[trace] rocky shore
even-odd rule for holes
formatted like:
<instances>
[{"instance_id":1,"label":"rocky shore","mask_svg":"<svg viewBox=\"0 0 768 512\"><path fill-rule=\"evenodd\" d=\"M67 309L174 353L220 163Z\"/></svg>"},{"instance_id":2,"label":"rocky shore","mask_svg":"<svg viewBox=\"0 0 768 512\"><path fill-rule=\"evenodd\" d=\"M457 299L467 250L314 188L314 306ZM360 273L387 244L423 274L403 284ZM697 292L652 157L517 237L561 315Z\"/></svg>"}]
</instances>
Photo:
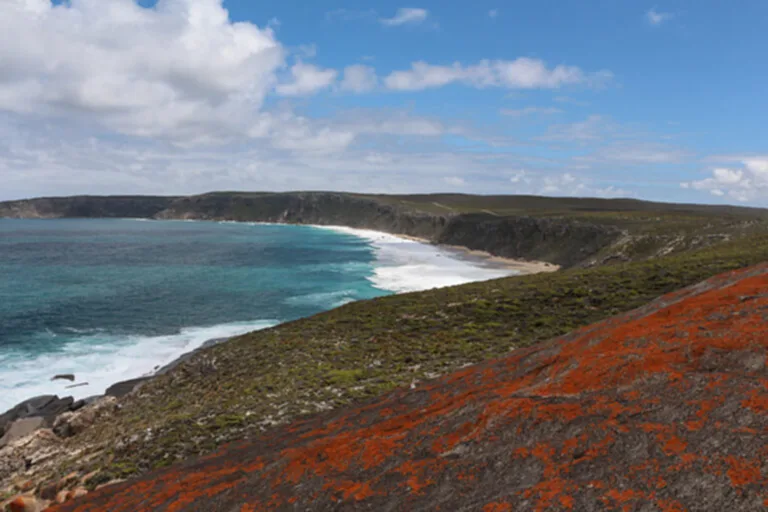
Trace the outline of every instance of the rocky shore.
<instances>
[{"instance_id":1,"label":"rocky shore","mask_svg":"<svg viewBox=\"0 0 768 512\"><path fill-rule=\"evenodd\" d=\"M60 398L54 395L39 396L24 401L0 415L0 484L0 511L8 509L14 512L39 512L52 503L60 503L86 495L90 489L95 489L107 482L93 474L82 475L70 474L55 482L40 483L35 481L35 475L44 473L64 457L70 455L65 441L83 432L101 418L112 414L120 408L118 400L132 393L151 380L166 374L201 351L226 341L228 338L210 339L198 348L183 355L147 376L115 383L103 394L76 401L71 397Z\"/></svg>"}]
</instances>

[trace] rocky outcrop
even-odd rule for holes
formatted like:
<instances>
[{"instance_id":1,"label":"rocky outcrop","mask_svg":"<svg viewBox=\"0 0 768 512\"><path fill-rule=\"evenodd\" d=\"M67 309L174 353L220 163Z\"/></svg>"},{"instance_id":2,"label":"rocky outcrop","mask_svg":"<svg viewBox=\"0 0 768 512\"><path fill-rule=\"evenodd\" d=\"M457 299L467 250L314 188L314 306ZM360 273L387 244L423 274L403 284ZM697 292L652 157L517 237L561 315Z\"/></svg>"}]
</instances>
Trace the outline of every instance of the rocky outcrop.
<instances>
[{"instance_id":1,"label":"rocky outcrop","mask_svg":"<svg viewBox=\"0 0 768 512\"><path fill-rule=\"evenodd\" d=\"M67 412L57 417L53 425L53 430L59 437L66 438L77 435L84 431L96 422L100 417L111 414L118 408L117 399L113 396L106 396L97 400L91 404L76 411L71 412Z\"/></svg>"},{"instance_id":2,"label":"rocky outcrop","mask_svg":"<svg viewBox=\"0 0 768 512\"><path fill-rule=\"evenodd\" d=\"M459 215L451 219L436 237L435 242L442 244L456 245L472 249L486 251L498 256L551 262L564 267L571 267L586 260L612 244L621 237L622 231L616 228L563 219L538 218L521 216L513 217L498 217L486 214Z\"/></svg>"},{"instance_id":3,"label":"rocky outcrop","mask_svg":"<svg viewBox=\"0 0 768 512\"><path fill-rule=\"evenodd\" d=\"M55 475L61 468L63 461L81 452L83 447L74 449L66 444L65 439L80 434L93 425L97 421L116 412L118 408L117 398L107 396L95 399L75 409L64 412L49 420L38 415L14 420L6 430L0 450L0 494L9 494L14 488L23 493L22 498L34 490L42 501L55 501L57 494L68 491L67 500L82 496L83 492L74 492L86 485L95 475L91 474L82 477L77 473L50 482L51 475ZM10 482L18 482L14 487L9 488ZM46 401L38 398L36 404ZM0 506L0 511L6 510Z\"/></svg>"},{"instance_id":4,"label":"rocky outcrop","mask_svg":"<svg viewBox=\"0 0 768 512\"><path fill-rule=\"evenodd\" d=\"M400 390L357 407L312 416L259 438L226 446L214 454L91 493L80 500L53 507L54 512L90 512L278 510L406 510L557 511L561 510L758 511L768 506L768 453L764 439L768 428L768 336L768 263L723 275L663 297L637 310L575 331L569 335L513 352L505 358L469 367L424 384Z\"/></svg>"},{"instance_id":5,"label":"rocky outcrop","mask_svg":"<svg viewBox=\"0 0 768 512\"><path fill-rule=\"evenodd\" d=\"M62 218L150 218L170 205L175 198L171 197L136 196L74 196L72 197L42 198L5 202L0 202L0 218L37 218L41 219Z\"/></svg>"},{"instance_id":6,"label":"rocky outcrop","mask_svg":"<svg viewBox=\"0 0 768 512\"><path fill-rule=\"evenodd\" d=\"M333 225L368 229L432 239L445 227L448 217L409 210L368 197L349 194L324 192L300 192L296 193L264 194L210 194L179 199L175 201L165 210L155 216L159 219L191 219L224 220L297 224Z\"/></svg>"},{"instance_id":7,"label":"rocky outcrop","mask_svg":"<svg viewBox=\"0 0 768 512\"><path fill-rule=\"evenodd\" d=\"M74 408L75 402L72 397L61 398L53 395L46 395L27 400L17 405L8 411L0 415L0 433L4 434L8 433L9 428L19 420L30 418L38 418L38 428L45 426L51 426L56 417L61 414ZM6 444L0 439L0 448Z\"/></svg>"}]
</instances>

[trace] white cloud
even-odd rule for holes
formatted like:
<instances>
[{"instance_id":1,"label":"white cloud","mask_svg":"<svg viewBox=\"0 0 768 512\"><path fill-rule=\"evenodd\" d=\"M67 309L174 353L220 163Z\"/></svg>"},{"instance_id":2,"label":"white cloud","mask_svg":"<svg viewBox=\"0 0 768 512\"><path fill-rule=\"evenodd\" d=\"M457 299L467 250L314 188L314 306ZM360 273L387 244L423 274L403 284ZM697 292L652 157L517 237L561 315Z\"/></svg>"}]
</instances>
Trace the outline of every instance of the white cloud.
<instances>
[{"instance_id":1,"label":"white cloud","mask_svg":"<svg viewBox=\"0 0 768 512\"><path fill-rule=\"evenodd\" d=\"M559 103L570 104L578 106L588 106L590 103L578 100L577 100L567 96L555 96L554 101Z\"/></svg>"},{"instance_id":2,"label":"white cloud","mask_svg":"<svg viewBox=\"0 0 768 512\"><path fill-rule=\"evenodd\" d=\"M702 191L706 191L715 196L727 196L735 200L743 202L760 200L765 201L768 197L768 157L752 157L742 160L740 168L717 167L711 170L711 177L701 180L681 183L681 187Z\"/></svg>"},{"instance_id":3,"label":"white cloud","mask_svg":"<svg viewBox=\"0 0 768 512\"><path fill-rule=\"evenodd\" d=\"M546 134L540 140L553 141L558 141L576 143L581 143L594 142L603 139L605 132L613 131L614 127L612 122L599 115L591 115L583 121L566 124L559 124L550 126Z\"/></svg>"},{"instance_id":4,"label":"white cloud","mask_svg":"<svg viewBox=\"0 0 768 512\"><path fill-rule=\"evenodd\" d=\"M511 193L520 194L529 194L559 196L604 197L625 197L633 195L625 190L613 186L601 187L596 187L590 179L567 172L559 174L536 172L521 169L512 172L509 178L512 188Z\"/></svg>"},{"instance_id":5,"label":"white cloud","mask_svg":"<svg viewBox=\"0 0 768 512\"><path fill-rule=\"evenodd\" d=\"M653 26L658 26L674 18L674 14L667 12L660 12L655 8L651 8L645 15L647 22Z\"/></svg>"},{"instance_id":6,"label":"white cloud","mask_svg":"<svg viewBox=\"0 0 768 512\"><path fill-rule=\"evenodd\" d=\"M349 21L368 20L377 18L377 14L375 10L371 9L352 9L340 8L326 13L326 20L331 21L339 20L342 21Z\"/></svg>"},{"instance_id":7,"label":"white cloud","mask_svg":"<svg viewBox=\"0 0 768 512\"><path fill-rule=\"evenodd\" d=\"M546 194L554 194L561 193L564 191L574 192L586 186L580 183L576 183L576 179L571 173L563 173L565 174L554 176L548 176L543 179L544 186L541 191Z\"/></svg>"},{"instance_id":8,"label":"white cloud","mask_svg":"<svg viewBox=\"0 0 768 512\"><path fill-rule=\"evenodd\" d=\"M276 88L277 93L284 96L301 96L313 94L323 89L328 88L335 82L338 75L338 71L331 69L324 69L312 64L307 64L300 61L294 64L291 68L291 73L292 81L287 83L279 84Z\"/></svg>"},{"instance_id":9,"label":"white cloud","mask_svg":"<svg viewBox=\"0 0 768 512\"><path fill-rule=\"evenodd\" d=\"M560 109L552 107L526 107L521 109L503 109L500 111L502 115L518 118L536 114L547 115L552 115L564 112Z\"/></svg>"},{"instance_id":10,"label":"white cloud","mask_svg":"<svg viewBox=\"0 0 768 512\"><path fill-rule=\"evenodd\" d=\"M687 158L691 156L689 152L681 148L671 147L662 144L632 141L630 142L620 142L604 147L600 148L588 157L581 158L581 160L592 161L614 162L626 165L631 165L635 164L640 165L652 164L654 165L682 163Z\"/></svg>"},{"instance_id":11,"label":"white cloud","mask_svg":"<svg viewBox=\"0 0 768 512\"><path fill-rule=\"evenodd\" d=\"M429 11L422 8L399 8L393 17L389 18L380 18L380 21L383 25L390 26L411 25L420 24L427 20L429 16Z\"/></svg>"},{"instance_id":12,"label":"white cloud","mask_svg":"<svg viewBox=\"0 0 768 512\"><path fill-rule=\"evenodd\" d=\"M378 84L378 78L373 67L362 65L352 65L345 68L343 79L339 85L342 90L358 93L366 92L374 89Z\"/></svg>"},{"instance_id":13,"label":"white cloud","mask_svg":"<svg viewBox=\"0 0 768 512\"><path fill-rule=\"evenodd\" d=\"M491 18L495 18L498 16L499 12L499 10L497 9L492 9L488 11L488 16Z\"/></svg>"},{"instance_id":14,"label":"white cloud","mask_svg":"<svg viewBox=\"0 0 768 512\"><path fill-rule=\"evenodd\" d=\"M144 8L130 0L76 1L53 6L48 0L5 0L0 23L4 43L0 47L0 110L53 116L82 117L124 134L197 140L213 140L247 129L251 112L258 112L265 97L274 86L276 72L284 63L285 50L269 28L261 29L252 23L232 23L220 0L159 0L155 8Z\"/></svg>"},{"instance_id":15,"label":"white cloud","mask_svg":"<svg viewBox=\"0 0 768 512\"><path fill-rule=\"evenodd\" d=\"M512 61L502 60L483 60L475 65L466 66L457 62L450 66L432 65L422 61L414 62L410 70L393 72L385 78L385 85L391 90L420 90L444 86L453 83L460 83L478 88L489 87L502 87L512 89L555 89L567 85L580 84L598 86L611 79L612 74L606 70L595 73L586 73L577 67L560 65L550 68L542 60L523 57Z\"/></svg>"},{"instance_id":16,"label":"white cloud","mask_svg":"<svg viewBox=\"0 0 768 512\"><path fill-rule=\"evenodd\" d=\"M444 178L444 182L453 187L463 187L466 185L466 181L462 178L453 176L454 177L448 177Z\"/></svg>"},{"instance_id":17,"label":"white cloud","mask_svg":"<svg viewBox=\"0 0 768 512\"><path fill-rule=\"evenodd\" d=\"M509 179L510 182L516 184L522 183L525 184L531 184L532 180L530 173L524 170L515 171Z\"/></svg>"}]
</instances>

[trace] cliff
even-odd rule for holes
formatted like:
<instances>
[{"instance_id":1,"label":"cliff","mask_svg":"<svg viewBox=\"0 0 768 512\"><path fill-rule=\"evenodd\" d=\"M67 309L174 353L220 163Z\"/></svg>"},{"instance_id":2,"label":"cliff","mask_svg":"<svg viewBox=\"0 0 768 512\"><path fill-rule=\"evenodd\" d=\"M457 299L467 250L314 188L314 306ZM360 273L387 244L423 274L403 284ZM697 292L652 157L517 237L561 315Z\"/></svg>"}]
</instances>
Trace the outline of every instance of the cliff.
<instances>
[{"instance_id":1,"label":"cliff","mask_svg":"<svg viewBox=\"0 0 768 512\"><path fill-rule=\"evenodd\" d=\"M0 218L20 218L43 219L68 218L151 218L171 205L175 198L169 197L139 196L74 196L72 197L42 198L4 202L0 202Z\"/></svg>"},{"instance_id":2,"label":"cliff","mask_svg":"<svg viewBox=\"0 0 768 512\"><path fill-rule=\"evenodd\" d=\"M51 218L82 217L224 220L348 226L419 237L435 243L462 246L509 258L539 260L567 267L619 261L632 261L714 244L757 231L765 231L768 214L765 210L729 207L663 204L624 200L566 199L520 196L468 196L464 195L392 196L320 192L260 193L223 192L186 197L116 196L106 197L82 196L67 198L43 198L0 203L0 217L29 218Z\"/></svg>"},{"instance_id":3,"label":"cliff","mask_svg":"<svg viewBox=\"0 0 768 512\"><path fill-rule=\"evenodd\" d=\"M715 510L764 510L768 503L768 467L764 433L768 430L768 339L765 335L768 306L768 266L764 264L722 275L662 297L641 308L497 359L469 367L417 386L406 387L357 406L311 416L250 441L234 443L205 457L92 492L86 497L51 509L55 512L217 511L298 510L475 510L491 511L626 510L694 511Z\"/></svg>"}]
</instances>

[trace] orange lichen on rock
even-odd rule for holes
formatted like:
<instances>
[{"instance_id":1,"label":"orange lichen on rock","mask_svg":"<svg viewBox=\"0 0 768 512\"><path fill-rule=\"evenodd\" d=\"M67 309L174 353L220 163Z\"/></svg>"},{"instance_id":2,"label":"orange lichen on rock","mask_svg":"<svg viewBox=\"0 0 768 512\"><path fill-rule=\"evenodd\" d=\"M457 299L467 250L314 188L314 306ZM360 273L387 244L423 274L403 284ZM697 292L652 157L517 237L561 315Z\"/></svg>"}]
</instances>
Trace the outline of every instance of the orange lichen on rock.
<instances>
[{"instance_id":1,"label":"orange lichen on rock","mask_svg":"<svg viewBox=\"0 0 768 512\"><path fill-rule=\"evenodd\" d=\"M411 389L402 389L358 407L320 414L266 434L262 438L225 447L211 456L96 491L83 498L54 507L55 512L217 511L286 509L291 510L440 510L475 509L489 512L519 510L704 510L761 510L768 500L768 455L764 441L768 431L768 265L728 273L659 299L644 307L541 344L516 351L506 357L464 369Z\"/></svg>"}]
</instances>

